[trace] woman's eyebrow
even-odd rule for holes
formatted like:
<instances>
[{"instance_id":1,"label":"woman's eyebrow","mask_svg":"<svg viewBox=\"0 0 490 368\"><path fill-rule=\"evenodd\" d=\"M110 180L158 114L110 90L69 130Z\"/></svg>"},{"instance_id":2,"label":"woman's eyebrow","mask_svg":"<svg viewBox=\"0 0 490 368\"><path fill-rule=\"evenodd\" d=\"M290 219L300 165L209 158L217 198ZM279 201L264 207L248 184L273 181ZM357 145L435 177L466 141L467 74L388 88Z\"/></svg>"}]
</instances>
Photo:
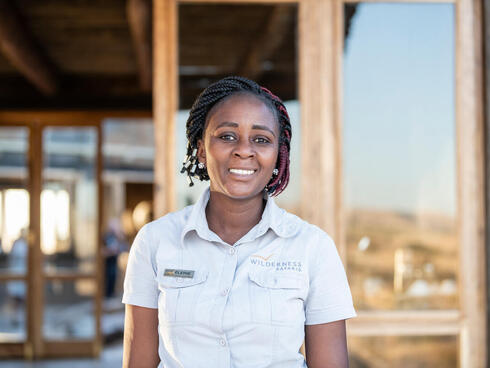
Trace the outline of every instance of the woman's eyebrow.
<instances>
[{"instance_id":1,"label":"woman's eyebrow","mask_svg":"<svg viewBox=\"0 0 490 368\"><path fill-rule=\"evenodd\" d=\"M238 128L239 126L239 124L238 123L230 122L224 121L226 122L222 122L216 126L215 130L216 130L223 127L229 127ZM270 132L275 138L276 136L272 129L264 125L256 124L255 123L252 127L252 129L264 130Z\"/></svg>"},{"instance_id":2,"label":"woman's eyebrow","mask_svg":"<svg viewBox=\"0 0 490 368\"><path fill-rule=\"evenodd\" d=\"M268 127L264 125L253 125L252 128L253 129L265 130L269 132L275 137L276 137L275 132L274 134L273 130Z\"/></svg>"},{"instance_id":3,"label":"woman's eyebrow","mask_svg":"<svg viewBox=\"0 0 490 368\"><path fill-rule=\"evenodd\" d=\"M227 121L223 122L217 125L218 126L214 129L216 130L222 127L238 127L238 124L233 122L225 122Z\"/></svg>"}]
</instances>

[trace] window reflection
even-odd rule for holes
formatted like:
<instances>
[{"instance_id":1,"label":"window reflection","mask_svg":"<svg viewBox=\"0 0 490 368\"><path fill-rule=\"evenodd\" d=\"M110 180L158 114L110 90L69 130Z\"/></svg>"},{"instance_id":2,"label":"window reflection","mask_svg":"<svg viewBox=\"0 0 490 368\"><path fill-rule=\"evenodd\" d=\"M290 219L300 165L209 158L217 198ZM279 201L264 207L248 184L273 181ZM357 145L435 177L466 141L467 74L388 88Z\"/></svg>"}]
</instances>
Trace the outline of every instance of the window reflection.
<instances>
[{"instance_id":1,"label":"window reflection","mask_svg":"<svg viewBox=\"0 0 490 368\"><path fill-rule=\"evenodd\" d=\"M98 237L97 220L97 206L98 200L96 170L96 156L97 132L95 127L48 127L43 130L43 180L41 196L41 248L45 256L44 268L47 273L69 272L95 273L95 257Z\"/></svg>"},{"instance_id":2,"label":"window reflection","mask_svg":"<svg viewBox=\"0 0 490 368\"><path fill-rule=\"evenodd\" d=\"M0 127L0 273L7 274L24 275L26 271L26 264L28 252L29 206L29 194L27 190L28 170L27 162L29 130L24 127ZM21 285L18 289L24 286L20 281Z\"/></svg>"},{"instance_id":3,"label":"window reflection","mask_svg":"<svg viewBox=\"0 0 490 368\"><path fill-rule=\"evenodd\" d=\"M94 299L96 288L96 284L94 280L82 280L70 281L52 280L45 283L44 297L45 301L43 321L43 336L49 340L76 339L90 339L94 337L95 333Z\"/></svg>"},{"instance_id":4,"label":"window reflection","mask_svg":"<svg viewBox=\"0 0 490 368\"><path fill-rule=\"evenodd\" d=\"M153 177L154 155L154 131L152 118L108 118L103 121L102 127L103 133L102 149L103 155L103 172L102 176L104 189L103 216L102 222L103 232L102 242L105 276L103 311L101 322L102 335L107 336L118 336L123 333L124 323L124 306L121 302L123 287L124 273L126 268L130 245L138 230L146 223L153 219Z\"/></svg>"},{"instance_id":5,"label":"window reflection","mask_svg":"<svg viewBox=\"0 0 490 368\"><path fill-rule=\"evenodd\" d=\"M456 224L454 89L454 24L452 4L374 4L361 3L345 5L344 94L344 130L343 157L345 190L347 258L350 282L357 309L406 309L457 308L457 278L458 262Z\"/></svg>"},{"instance_id":6,"label":"window reflection","mask_svg":"<svg viewBox=\"0 0 490 368\"><path fill-rule=\"evenodd\" d=\"M9 281L0 283L0 343L5 342L23 341L26 337L26 318L25 314L26 286L24 281Z\"/></svg>"}]
</instances>

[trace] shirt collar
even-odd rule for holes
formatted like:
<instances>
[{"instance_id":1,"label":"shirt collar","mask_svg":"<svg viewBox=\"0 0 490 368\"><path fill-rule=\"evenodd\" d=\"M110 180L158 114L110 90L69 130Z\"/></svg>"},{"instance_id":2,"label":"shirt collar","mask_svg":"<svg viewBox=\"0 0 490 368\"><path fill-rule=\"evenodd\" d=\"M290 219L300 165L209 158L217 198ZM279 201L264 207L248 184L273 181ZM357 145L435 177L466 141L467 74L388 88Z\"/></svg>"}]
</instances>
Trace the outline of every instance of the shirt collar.
<instances>
[{"instance_id":1,"label":"shirt collar","mask_svg":"<svg viewBox=\"0 0 490 368\"><path fill-rule=\"evenodd\" d=\"M252 241L266 233L269 228L273 230L278 236L286 238L294 235L298 231L298 226L294 224L288 213L283 209L277 206L272 196L266 195L267 202L261 218L260 222L256 225L236 243L239 244L248 241ZM200 238L210 241L222 242L218 235L211 231L208 226L205 211L210 195L210 188L208 187L202 194L192 208L181 235L181 240L182 244L187 233L194 230Z\"/></svg>"}]
</instances>

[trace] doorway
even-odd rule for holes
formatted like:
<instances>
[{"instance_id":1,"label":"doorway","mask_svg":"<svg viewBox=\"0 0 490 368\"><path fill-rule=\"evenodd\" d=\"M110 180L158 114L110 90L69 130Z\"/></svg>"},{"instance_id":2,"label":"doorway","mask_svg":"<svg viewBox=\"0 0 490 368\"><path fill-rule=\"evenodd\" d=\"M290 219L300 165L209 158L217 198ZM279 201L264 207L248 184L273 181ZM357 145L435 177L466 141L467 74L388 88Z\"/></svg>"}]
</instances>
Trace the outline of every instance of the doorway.
<instances>
[{"instance_id":1,"label":"doorway","mask_svg":"<svg viewBox=\"0 0 490 368\"><path fill-rule=\"evenodd\" d=\"M100 228L100 124L83 123L78 125L52 124L48 123L2 124L0 132L0 301L1 316L0 321L0 356L23 356L27 358L76 355L83 356L97 355L101 347L100 326L101 285Z\"/></svg>"}]
</instances>

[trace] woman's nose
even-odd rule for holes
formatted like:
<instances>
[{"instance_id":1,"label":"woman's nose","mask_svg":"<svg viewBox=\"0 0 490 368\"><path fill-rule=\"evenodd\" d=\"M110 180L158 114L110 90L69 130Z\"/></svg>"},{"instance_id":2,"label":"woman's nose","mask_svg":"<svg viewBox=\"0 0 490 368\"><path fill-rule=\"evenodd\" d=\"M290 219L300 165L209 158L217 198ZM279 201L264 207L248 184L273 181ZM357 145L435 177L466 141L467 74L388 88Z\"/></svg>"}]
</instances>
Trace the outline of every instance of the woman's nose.
<instances>
[{"instance_id":1,"label":"woman's nose","mask_svg":"<svg viewBox=\"0 0 490 368\"><path fill-rule=\"evenodd\" d=\"M247 139L239 139L238 143L234 152L234 156L235 155L242 158L254 157L255 153L253 146L249 140Z\"/></svg>"}]
</instances>

